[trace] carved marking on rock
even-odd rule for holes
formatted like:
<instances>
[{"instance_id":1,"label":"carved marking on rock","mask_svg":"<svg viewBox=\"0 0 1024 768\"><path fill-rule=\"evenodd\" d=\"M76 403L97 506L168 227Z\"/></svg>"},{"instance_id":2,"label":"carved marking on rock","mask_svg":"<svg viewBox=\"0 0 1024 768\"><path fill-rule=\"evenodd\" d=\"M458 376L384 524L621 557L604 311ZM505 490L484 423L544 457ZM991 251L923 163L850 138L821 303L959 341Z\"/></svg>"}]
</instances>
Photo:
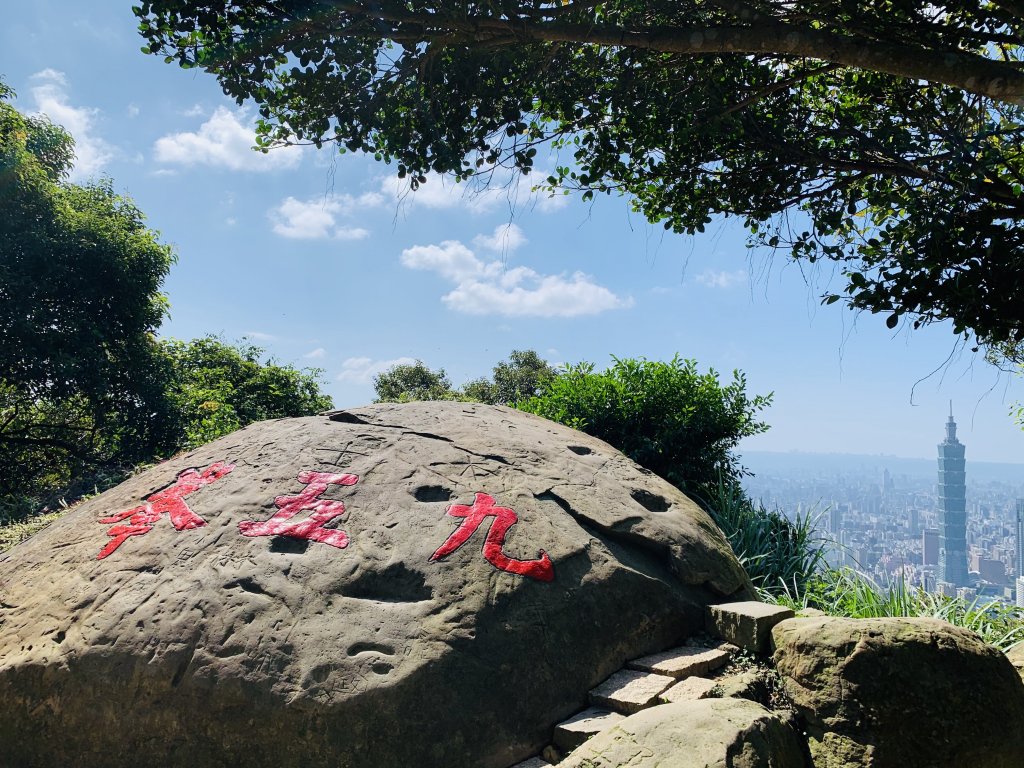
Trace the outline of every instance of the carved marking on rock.
<instances>
[{"instance_id":1,"label":"carved marking on rock","mask_svg":"<svg viewBox=\"0 0 1024 768\"><path fill-rule=\"evenodd\" d=\"M521 560L509 557L502 550L508 530L519 521L513 509L496 506L494 498L485 493L476 493L472 506L454 504L447 507L447 515L463 519L459 526L433 554L430 559L436 561L444 558L456 551L465 544L481 524L489 517L493 518L483 546L483 555L487 561L500 570L550 583L555 576L552 561L544 550L540 550L540 558L535 560Z\"/></svg>"},{"instance_id":2,"label":"carved marking on rock","mask_svg":"<svg viewBox=\"0 0 1024 768\"><path fill-rule=\"evenodd\" d=\"M187 469L180 473L173 484L146 497L139 506L99 519L102 524L121 523L110 528L106 533L112 540L105 545L96 558L104 559L114 552L130 537L147 534L151 530L162 514L167 513L174 528L179 531L193 529L205 526L207 522L192 511L184 500L190 494L230 473L236 465L218 461L201 471L195 468Z\"/></svg>"},{"instance_id":3,"label":"carved marking on rock","mask_svg":"<svg viewBox=\"0 0 1024 768\"><path fill-rule=\"evenodd\" d=\"M319 498L330 485L353 485L359 480L358 476L350 474L339 474L311 471L303 471L298 474L298 481L307 487L296 496L279 496L273 501L280 510L267 521L244 521L239 523L240 532L246 537L282 536L325 543L340 549L347 547L349 540L348 534L341 530L322 527L345 513L344 502ZM311 511L309 516L300 520L294 519L301 511Z\"/></svg>"}]
</instances>

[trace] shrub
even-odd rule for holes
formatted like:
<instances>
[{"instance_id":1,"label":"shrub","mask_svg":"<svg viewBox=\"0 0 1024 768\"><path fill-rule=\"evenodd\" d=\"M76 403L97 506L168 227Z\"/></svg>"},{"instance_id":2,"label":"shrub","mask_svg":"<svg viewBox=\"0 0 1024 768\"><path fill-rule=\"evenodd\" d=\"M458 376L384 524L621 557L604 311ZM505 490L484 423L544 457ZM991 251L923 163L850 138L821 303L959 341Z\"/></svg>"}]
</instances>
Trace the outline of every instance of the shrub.
<instances>
[{"instance_id":1,"label":"shrub","mask_svg":"<svg viewBox=\"0 0 1024 768\"><path fill-rule=\"evenodd\" d=\"M818 535L815 528L817 517L810 513L790 519L778 509L770 510L760 503L752 501L737 484L720 479L713 495L698 498L727 538L734 552L755 585L761 592L770 595L804 595L807 585L823 566L828 540Z\"/></svg>"},{"instance_id":2,"label":"shrub","mask_svg":"<svg viewBox=\"0 0 1024 768\"><path fill-rule=\"evenodd\" d=\"M714 370L698 374L696 362L675 357L667 363L641 359L614 359L614 366L601 373L595 373L593 364L583 363L568 367L543 383L540 394L520 403L516 407L573 427L606 441L646 468L685 491L712 494L720 476L730 484L737 484L745 472L733 452L742 438L767 431L767 424L757 420L757 414L771 403L771 394L747 398L745 376L734 370L731 382L723 386Z\"/></svg>"}]
</instances>

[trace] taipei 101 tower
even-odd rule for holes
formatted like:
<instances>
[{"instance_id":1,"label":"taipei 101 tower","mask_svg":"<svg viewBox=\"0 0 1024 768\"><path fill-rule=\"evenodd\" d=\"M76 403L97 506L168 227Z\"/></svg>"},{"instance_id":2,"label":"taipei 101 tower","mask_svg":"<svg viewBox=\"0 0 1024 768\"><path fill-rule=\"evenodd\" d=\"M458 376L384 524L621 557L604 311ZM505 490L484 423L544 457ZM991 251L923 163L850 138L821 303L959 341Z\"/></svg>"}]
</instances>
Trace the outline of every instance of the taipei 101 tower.
<instances>
[{"instance_id":1,"label":"taipei 101 tower","mask_svg":"<svg viewBox=\"0 0 1024 768\"><path fill-rule=\"evenodd\" d=\"M968 585L966 525L965 447L957 438L951 403L949 420L946 424L946 438L938 447L938 484L940 527L938 578L957 587Z\"/></svg>"}]
</instances>

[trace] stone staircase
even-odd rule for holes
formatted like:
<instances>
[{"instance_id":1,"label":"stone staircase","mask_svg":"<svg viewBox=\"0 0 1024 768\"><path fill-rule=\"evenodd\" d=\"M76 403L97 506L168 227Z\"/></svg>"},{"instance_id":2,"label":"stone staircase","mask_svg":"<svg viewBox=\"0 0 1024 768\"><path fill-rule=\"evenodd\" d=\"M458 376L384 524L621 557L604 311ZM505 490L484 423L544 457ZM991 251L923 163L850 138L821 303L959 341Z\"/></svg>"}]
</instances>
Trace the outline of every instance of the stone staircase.
<instances>
[{"instance_id":1,"label":"stone staircase","mask_svg":"<svg viewBox=\"0 0 1024 768\"><path fill-rule=\"evenodd\" d=\"M517 764L511 768L541 768L558 763L593 736L616 725L627 716L648 708L672 702L726 696L753 697L758 683L757 674L730 662L742 651L752 654L767 654L771 628L780 621L794 616L790 609L758 602L741 602L708 607L705 635L692 636L681 646L632 660L588 693L589 707L555 726L550 743L540 754Z\"/></svg>"}]
</instances>

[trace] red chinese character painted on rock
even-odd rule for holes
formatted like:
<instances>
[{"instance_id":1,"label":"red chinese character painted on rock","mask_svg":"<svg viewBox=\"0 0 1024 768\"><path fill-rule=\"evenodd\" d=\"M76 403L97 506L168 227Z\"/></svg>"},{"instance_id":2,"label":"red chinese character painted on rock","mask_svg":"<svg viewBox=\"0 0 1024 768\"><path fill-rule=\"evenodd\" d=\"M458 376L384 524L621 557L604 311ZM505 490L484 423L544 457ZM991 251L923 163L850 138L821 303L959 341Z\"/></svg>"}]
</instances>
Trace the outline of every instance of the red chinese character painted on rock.
<instances>
[{"instance_id":1,"label":"red chinese character painted on rock","mask_svg":"<svg viewBox=\"0 0 1024 768\"><path fill-rule=\"evenodd\" d=\"M450 505L447 510L448 515L463 519L459 526L431 556L432 561L442 559L459 549L488 517L494 517L483 546L483 557L498 569L550 583L554 577L554 569L550 558L544 550L540 550L541 557L536 560L518 560L505 555L502 549L508 530L518 522L518 517L512 509L495 506L495 499L486 493L476 493L473 505Z\"/></svg>"},{"instance_id":2,"label":"red chinese character painted on rock","mask_svg":"<svg viewBox=\"0 0 1024 768\"><path fill-rule=\"evenodd\" d=\"M339 548L347 548L349 537L345 532L337 529L324 529L324 525L345 512L344 502L318 498L333 484L350 486L358 482L358 477L350 474L335 474L312 471L303 471L298 474L298 481L308 486L297 496L279 496L273 501L280 510L266 522L244 521L239 523L240 532L248 537L272 536L277 535L320 542ZM312 511L308 517L299 521L292 520L299 512L306 510Z\"/></svg>"},{"instance_id":3,"label":"red chinese character painted on rock","mask_svg":"<svg viewBox=\"0 0 1024 768\"><path fill-rule=\"evenodd\" d=\"M218 461L201 471L192 467L180 473L173 484L146 497L143 504L128 510L100 519L100 523L123 523L110 528L107 533L112 539L98 554L97 559L105 559L130 537L147 534L163 514L168 512L172 526L179 531L205 526L206 522L192 511L184 500L186 496L230 473L236 466Z\"/></svg>"}]
</instances>

